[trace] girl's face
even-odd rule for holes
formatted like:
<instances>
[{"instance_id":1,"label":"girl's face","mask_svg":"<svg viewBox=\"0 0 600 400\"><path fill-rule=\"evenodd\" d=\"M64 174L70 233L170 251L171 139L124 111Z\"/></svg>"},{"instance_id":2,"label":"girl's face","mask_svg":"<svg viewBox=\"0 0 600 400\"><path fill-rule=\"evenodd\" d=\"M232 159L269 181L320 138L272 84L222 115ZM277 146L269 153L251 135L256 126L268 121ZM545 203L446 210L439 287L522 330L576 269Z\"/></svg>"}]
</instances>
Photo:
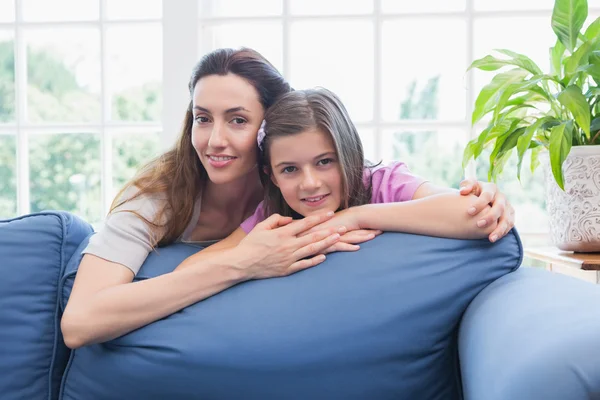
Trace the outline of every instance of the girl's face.
<instances>
[{"instance_id":1,"label":"girl's face","mask_svg":"<svg viewBox=\"0 0 600 400\"><path fill-rule=\"evenodd\" d=\"M294 135L272 138L270 145L270 158L271 180L280 190L287 204L296 212L306 217L317 212L337 211L342 203L342 181L341 170L332 138L328 133L317 129L312 129Z\"/></svg>"},{"instance_id":2,"label":"girl's face","mask_svg":"<svg viewBox=\"0 0 600 400\"><path fill-rule=\"evenodd\" d=\"M198 155L212 182L218 184L230 183L247 176L257 165L257 132L264 117L264 110L259 100L258 93L250 83L234 74L230 74L223 76L213 75L202 78L197 83L194 89L192 107L194 122L192 129L192 144Z\"/></svg>"}]
</instances>

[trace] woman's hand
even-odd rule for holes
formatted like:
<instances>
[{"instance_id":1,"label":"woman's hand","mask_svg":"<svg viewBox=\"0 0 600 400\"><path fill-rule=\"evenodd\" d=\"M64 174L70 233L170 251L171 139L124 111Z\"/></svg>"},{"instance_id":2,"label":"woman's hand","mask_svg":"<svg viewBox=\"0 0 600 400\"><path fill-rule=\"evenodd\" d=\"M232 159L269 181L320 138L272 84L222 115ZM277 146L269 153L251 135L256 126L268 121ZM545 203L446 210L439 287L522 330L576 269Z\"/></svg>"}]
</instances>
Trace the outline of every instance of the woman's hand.
<instances>
[{"instance_id":1,"label":"woman's hand","mask_svg":"<svg viewBox=\"0 0 600 400\"><path fill-rule=\"evenodd\" d=\"M339 223L334 223L321 227L317 225L331 221L333 213L328 214L316 215L300 220L294 221L289 217L285 217L275 214L258 224L234 249L239 256L241 268L247 279L260 279L285 276L319 264L325 260L324 251L337 243L340 239L341 234L346 233L346 228ZM311 233L302 236L298 235L312 229Z\"/></svg>"},{"instance_id":2,"label":"woman's hand","mask_svg":"<svg viewBox=\"0 0 600 400\"><path fill-rule=\"evenodd\" d=\"M492 225L497 222L497 227L493 230L489 236L489 241L494 242L506 235L514 226L514 218L515 212L505 195L499 191L496 184L488 182L482 182L471 179L465 179L460 184L460 194L463 195L475 194L478 198L467 212L471 215L477 215L481 217L476 224L481 228ZM487 205L492 208L486 209Z\"/></svg>"},{"instance_id":3,"label":"woman's hand","mask_svg":"<svg viewBox=\"0 0 600 400\"><path fill-rule=\"evenodd\" d=\"M325 250L322 254L326 254L339 251L356 251L360 249L359 243L363 243L367 241L371 240L383 232L379 230L363 229L359 229L357 230L351 231L341 235L339 241Z\"/></svg>"}]
</instances>

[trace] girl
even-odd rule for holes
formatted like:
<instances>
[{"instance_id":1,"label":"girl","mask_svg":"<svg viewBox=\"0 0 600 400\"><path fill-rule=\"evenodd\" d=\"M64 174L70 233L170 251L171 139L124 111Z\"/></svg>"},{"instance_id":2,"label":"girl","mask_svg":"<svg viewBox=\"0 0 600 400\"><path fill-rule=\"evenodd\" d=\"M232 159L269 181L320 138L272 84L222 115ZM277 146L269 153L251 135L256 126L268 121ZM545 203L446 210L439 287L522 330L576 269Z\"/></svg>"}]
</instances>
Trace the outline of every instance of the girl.
<instances>
[{"instance_id":1,"label":"girl","mask_svg":"<svg viewBox=\"0 0 600 400\"><path fill-rule=\"evenodd\" d=\"M339 222L349 230L364 229L379 231L395 231L462 239L477 239L486 237L497 227L495 223L480 227L476 224L482 216L466 213L477 196L462 196L457 192L444 193L413 200L424 180L410 173L403 163L398 162L385 166L368 165L365 161L360 137L344 106L335 94L326 89L319 88L291 92L281 97L267 112L257 139L260 152L261 177L265 188L265 197L252 216L243 222L238 230L211 250L237 245L257 225L267 217L276 214L293 219L335 212ZM360 246L350 243L336 243L324 252L357 250ZM484 214L490 210L488 206L480 212Z\"/></svg>"}]
</instances>

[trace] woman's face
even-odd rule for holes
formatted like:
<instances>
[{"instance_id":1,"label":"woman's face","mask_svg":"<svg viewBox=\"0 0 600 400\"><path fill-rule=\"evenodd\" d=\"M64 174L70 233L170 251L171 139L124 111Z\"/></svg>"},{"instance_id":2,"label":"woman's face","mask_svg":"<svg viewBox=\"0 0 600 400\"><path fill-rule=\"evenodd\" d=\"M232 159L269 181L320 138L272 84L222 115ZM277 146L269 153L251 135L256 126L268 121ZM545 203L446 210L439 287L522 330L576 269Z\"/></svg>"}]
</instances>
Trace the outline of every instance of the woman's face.
<instances>
[{"instance_id":1,"label":"woman's face","mask_svg":"<svg viewBox=\"0 0 600 400\"><path fill-rule=\"evenodd\" d=\"M264 115L264 110L260 102L258 93L251 84L239 76L232 74L222 76L216 75L210 75L199 80L194 88L192 106L193 117L194 121L192 129L192 143L211 181L217 184L229 183L246 177L257 166L257 132L262 122Z\"/></svg>"}]
</instances>

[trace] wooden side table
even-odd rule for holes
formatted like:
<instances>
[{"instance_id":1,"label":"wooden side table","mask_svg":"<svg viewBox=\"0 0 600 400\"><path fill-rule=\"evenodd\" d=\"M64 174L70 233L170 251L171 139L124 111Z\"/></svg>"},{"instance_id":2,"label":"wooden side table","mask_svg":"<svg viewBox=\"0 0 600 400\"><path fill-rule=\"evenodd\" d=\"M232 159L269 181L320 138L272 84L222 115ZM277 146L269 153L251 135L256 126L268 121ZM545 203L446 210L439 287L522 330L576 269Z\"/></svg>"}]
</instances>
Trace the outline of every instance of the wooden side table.
<instances>
[{"instance_id":1,"label":"wooden side table","mask_svg":"<svg viewBox=\"0 0 600 400\"><path fill-rule=\"evenodd\" d=\"M555 247L532 247L530 248L525 248L524 253L525 257L540 261L545 264L546 270L571 276L600 285L600 253L575 253L561 250Z\"/></svg>"}]
</instances>

